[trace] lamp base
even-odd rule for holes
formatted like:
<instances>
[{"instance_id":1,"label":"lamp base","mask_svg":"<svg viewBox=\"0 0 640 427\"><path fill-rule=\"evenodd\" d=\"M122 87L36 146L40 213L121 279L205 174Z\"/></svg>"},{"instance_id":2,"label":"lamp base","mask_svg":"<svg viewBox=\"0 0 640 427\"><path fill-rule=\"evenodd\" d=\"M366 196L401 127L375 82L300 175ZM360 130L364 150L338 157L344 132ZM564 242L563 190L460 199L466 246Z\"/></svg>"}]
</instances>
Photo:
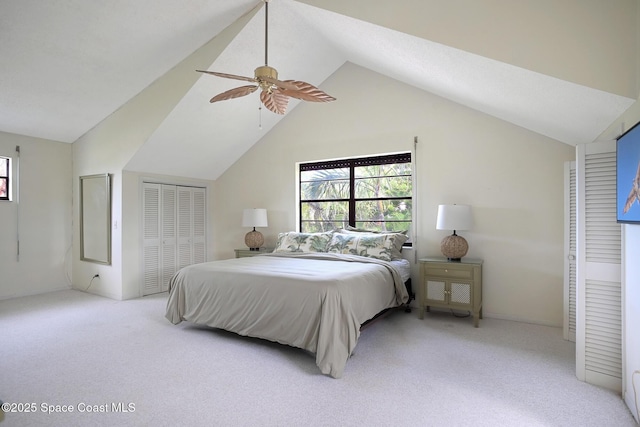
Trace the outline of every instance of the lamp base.
<instances>
[{"instance_id":1,"label":"lamp base","mask_svg":"<svg viewBox=\"0 0 640 427\"><path fill-rule=\"evenodd\" d=\"M454 261L458 262L462 260L460 259L465 256L468 250L468 244L466 240L462 237L454 233L451 235L444 238L441 242L441 251L445 257L447 257L449 261Z\"/></svg>"},{"instance_id":2,"label":"lamp base","mask_svg":"<svg viewBox=\"0 0 640 427\"><path fill-rule=\"evenodd\" d=\"M254 228L255 229L249 232L245 235L245 243L251 250L258 251L260 247L264 244L264 238L262 234Z\"/></svg>"}]
</instances>

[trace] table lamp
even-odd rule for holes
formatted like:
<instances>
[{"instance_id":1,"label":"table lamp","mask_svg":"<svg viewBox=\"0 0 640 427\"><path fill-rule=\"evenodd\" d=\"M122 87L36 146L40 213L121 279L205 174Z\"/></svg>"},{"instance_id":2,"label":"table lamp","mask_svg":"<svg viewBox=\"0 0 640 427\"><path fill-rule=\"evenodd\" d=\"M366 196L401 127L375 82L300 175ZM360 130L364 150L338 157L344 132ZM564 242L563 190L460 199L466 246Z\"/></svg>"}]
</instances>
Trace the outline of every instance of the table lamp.
<instances>
[{"instance_id":1,"label":"table lamp","mask_svg":"<svg viewBox=\"0 0 640 427\"><path fill-rule=\"evenodd\" d=\"M245 244L253 251L259 251L260 247L264 244L264 238L262 234L254 228L259 227L268 227L267 216L267 210L260 208L251 208L249 209L244 209L243 212L242 227L253 227L253 230L248 232L245 236Z\"/></svg>"},{"instance_id":2,"label":"table lamp","mask_svg":"<svg viewBox=\"0 0 640 427\"><path fill-rule=\"evenodd\" d=\"M460 261L463 256L465 256L468 250L468 242L462 237L456 234L456 230L470 230L472 225L471 207L468 205L460 205L455 204L451 205L439 205L438 210L436 230L453 230L453 234L446 237L441 241L441 250L443 254L450 261Z\"/></svg>"}]
</instances>

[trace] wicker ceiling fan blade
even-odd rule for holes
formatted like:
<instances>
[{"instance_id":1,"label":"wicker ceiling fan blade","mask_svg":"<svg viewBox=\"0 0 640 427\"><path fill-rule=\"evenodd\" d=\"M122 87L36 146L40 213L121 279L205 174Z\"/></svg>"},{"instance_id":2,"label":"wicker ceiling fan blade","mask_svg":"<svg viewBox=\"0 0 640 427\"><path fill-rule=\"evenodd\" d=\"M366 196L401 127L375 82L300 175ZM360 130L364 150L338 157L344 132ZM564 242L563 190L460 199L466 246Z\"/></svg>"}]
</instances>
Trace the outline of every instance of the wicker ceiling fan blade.
<instances>
[{"instance_id":1,"label":"wicker ceiling fan blade","mask_svg":"<svg viewBox=\"0 0 640 427\"><path fill-rule=\"evenodd\" d=\"M252 82L256 82L256 80L257 79L248 77L230 74L211 71L199 70L195 70L198 72L209 74L220 77L238 80Z\"/></svg>"},{"instance_id":2,"label":"wicker ceiling fan blade","mask_svg":"<svg viewBox=\"0 0 640 427\"><path fill-rule=\"evenodd\" d=\"M219 94L213 97L209 102L212 103L219 101L232 99L248 95L254 92L259 86L247 85L248 86L243 86L232 89Z\"/></svg>"},{"instance_id":3,"label":"wicker ceiling fan blade","mask_svg":"<svg viewBox=\"0 0 640 427\"><path fill-rule=\"evenodd\" d=\"M296 89L282 89L281 91L284 95L302 100L314 102L330 102L336 100L336 99L318 88L306 82L290 80L283 81L296 87Z\"/></svg>"},{"instance_id":4,"label":"wicker ceiling fan blade","mask_svg":"<svg viewBox=\"0 0 640 427\"><path fill-rule=\"evenodd\" d=\"M285 114L287 106L288 106L289 98L276 89L271 91L262 91L260 97L261 100L265 107L271 111L278 114Z\"/></svg>"}]
</instances>

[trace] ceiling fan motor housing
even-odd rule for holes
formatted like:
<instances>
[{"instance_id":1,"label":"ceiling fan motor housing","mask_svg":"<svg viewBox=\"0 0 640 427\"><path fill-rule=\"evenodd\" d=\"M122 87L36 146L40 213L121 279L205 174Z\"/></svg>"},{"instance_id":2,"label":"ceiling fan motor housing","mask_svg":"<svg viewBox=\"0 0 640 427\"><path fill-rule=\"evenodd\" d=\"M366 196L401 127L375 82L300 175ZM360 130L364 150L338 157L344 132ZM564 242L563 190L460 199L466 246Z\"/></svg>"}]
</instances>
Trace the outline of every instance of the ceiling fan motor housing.
<instances>
[{"instance_id":1,"label":"ceiling fan motor housing","mask_svg":"<svg viewBox=\"0 0 640 427\"><path fill-rule=\"evenodd\" d=\"M258 80L260 86L262 90L269 91L269 92L274 85L264 80L263 77L274 79L278 79L278 75L277 70L267 65L256 68L254 72L256 80Z\"/></svg>"}]
</instances>

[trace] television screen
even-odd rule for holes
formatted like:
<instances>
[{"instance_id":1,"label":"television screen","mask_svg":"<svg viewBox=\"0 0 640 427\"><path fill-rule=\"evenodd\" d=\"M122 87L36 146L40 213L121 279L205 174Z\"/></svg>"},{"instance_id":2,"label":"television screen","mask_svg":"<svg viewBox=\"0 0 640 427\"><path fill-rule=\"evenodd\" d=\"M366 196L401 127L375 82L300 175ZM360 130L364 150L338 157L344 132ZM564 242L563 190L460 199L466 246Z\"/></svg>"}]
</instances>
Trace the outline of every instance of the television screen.
<instances>
[{"instance_id":1,"label":"television screen","mask_svg":"<svg viewBox=\"0 0 640 427\"><path fill-rule=\"evenodd\" d=\"M617 172L617 201L617 221L621 223L640 223L640 126L637 124L617 139L617 152L616 156Z\"/></svg>"}]
</instances>

